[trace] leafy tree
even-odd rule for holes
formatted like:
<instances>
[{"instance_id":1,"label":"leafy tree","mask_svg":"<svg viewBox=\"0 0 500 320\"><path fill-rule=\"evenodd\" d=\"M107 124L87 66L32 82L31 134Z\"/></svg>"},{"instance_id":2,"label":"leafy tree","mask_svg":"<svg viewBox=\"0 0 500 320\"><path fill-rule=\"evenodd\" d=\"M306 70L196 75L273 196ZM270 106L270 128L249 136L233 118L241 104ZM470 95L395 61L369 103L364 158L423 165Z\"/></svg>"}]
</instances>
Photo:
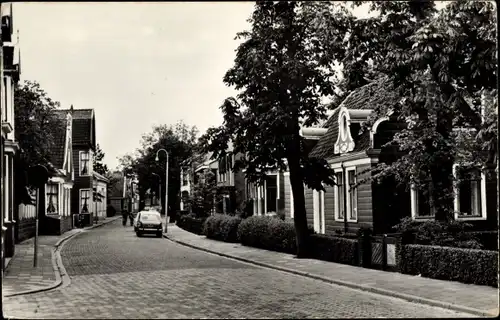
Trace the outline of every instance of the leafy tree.
<instances>
[{"instance_id":1,"label":"leafy tree","mask_svg":"<svg viewBox=\"0 0 500 320\"><path fill-rule=\"evenodd\" d=\"M107 173L106 178L108 178L109 182L107 188L107 192L108 198L113 197L122 197L123 193L123 181L124 177L122 172L115 170L117 171L109 172Z\"/></svg>"},{"instance_id":2,"label":"leafy tree","mask_svg":"<svg viewBox=\"0 0 500 320\"><path fill-rule=\"evenodd\" d=\"M246 154L244 159L235 162L234 171L246 168L246 177L251 181L262 181L267 170L282 170L289 169L294 202L294 220L297 237L297 257L306 257L309 232L307 224L304 195L304 184L319 191L323 189L322 182L333 185L332 172L323 159L310 159L307 155L299 131L302 126L313 126L325 117L326 106L320 103L321 96L335 95L330 80L334 75L330 61L325 60L326 55L311 23L317 10L327 11L333 4L329 2L300 2L282 1L278 2L258 1L250 18L251 30L238 33L237 37L245 40L238 48L233 67L228 70L223 79L225 84L233 87L240 92L235 98L231 97L225 100L221 107L224 115L224 122L221 127L209 129L200 141L206 151L214 151L214 159L224 154L230 140L233 144L234 152Z\"/></svg>"},{"instance_id":3,"label":"leafy tree","mask_svg":"<svg viewBox=\"0 0 500 320\"><path fill-rule=\"evenodd\" d=\"M97 144L96 150L93 159L93 169L98 173L104 176L107 176L109 172L107 165L102 162L103 158L104 158L105 154L102 150L99 144Z\"/></svg>"},{"instance_id":4,"label":"leafy tree","mask_svg":"<svg viewBox=\"0 0 500 320\"><path fill-rule=\"evenodd\" d=\"M399 182L408 185L412 183L425 193L429 193L436 220L449 221L453 215L453 179L452 168L454 162L474 164L479 168L495 159L497 128L494 120L481 121L479 103L482 94L496 96L497 76L496 26L497 20L495 7L492 2L470 1L451 1L441 10L437 10L434 2L408 1L372 1L369 10L379 13L374 17L358 20L345 11L327 14L315 13L312 25L318 30L319 40L327 50L330 60L342 61L344 78L338 85L348 91L363 85L372 79L382 76L388 77L397 102L374 106L375 114L367 126L375 119L386 115L391 111L409 125L390 142L405 154L391 165L381 164L376 168L373 177L395 176ZM470 139L465 139L463 131L452 130L457 125L475 130L466 132ZM345 37L330 30L345 30ZM477 150L477 146L487 147L489 155L482 150ZM496 101L486 107L496 109ZM354 6L364 3L356 2Z\"/></svg>"},{"instance_id":5,"label":"leafy tree","mask_svg":"<svg viewBox=\"0 0 500 320\"><path fill-rule=\"evenodd\" d=\"M197 132L196 127L190 127L181 121L174 125L162 125L153 127L152 132L142 135L141 146L134 154L126 154L119 160L125 174L134 173L138 175L139 183L139 192L141 199L145 199L147 189L158 190L158 178L153 175L153 172L161 177L162 189L165 184L165 156L164 152L159 152L159 163L155 160L158 150L163 149L169 151L169 171L168 184L169 206L171 210L177 207L178 203L178 195L180 191L180 167L182 162L192 156L193 150L195 144ZM162 193L161 198L163 211L164 209L165 197Z\"/></svg>"},{"instance_id":6,"label":"leafy tree","mask_svg":"<svg viewBox=\"0 0 500 320\"><path fill-rule=\"evenodd\" d=\"M192 212L198 215L206 215L212 211L214 204L218 197L217 190L216 175L209 169L204 169L198 176L197 180L194 184L192 189L192 193L190 196L190 204Z\"/></svg>"},{"instance_id":7,"label":"leafy tree","mask_svg":"<svg viewBox=\"0 0 500 320\"><path fill-rule=\"evenodd\" d=\"M29 168L35 165L41 164L48 168L49 174L53 172L50 162L51 155L51 151L54 146L55 138L61 135L65 129L65 121L57 117L54 111L59 107L59 103L50 98L37 82L26 81L22 84L16 85L14 97L14 105L16 106L15 117L15 138L19 145L20 149L16 154L15 161L16 191L16 198L18 203L30 201L24 195L23 189L30 186L27 174Z\"/></svg>"}]
</instances>

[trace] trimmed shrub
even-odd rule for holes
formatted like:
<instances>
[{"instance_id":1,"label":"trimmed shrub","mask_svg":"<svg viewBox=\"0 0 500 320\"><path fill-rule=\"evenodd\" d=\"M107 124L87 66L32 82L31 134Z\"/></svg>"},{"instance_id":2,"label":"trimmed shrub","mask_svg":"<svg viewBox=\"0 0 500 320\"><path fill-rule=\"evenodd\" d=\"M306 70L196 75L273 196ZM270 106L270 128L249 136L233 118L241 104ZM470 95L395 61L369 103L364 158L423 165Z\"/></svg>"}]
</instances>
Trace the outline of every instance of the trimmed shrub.
<instances>
[{"instance_id":1,"label":"trimmed shrub","mask_svg":"<svg viewBox=\"0 0 500 320\"><path fill-rule=\"evenodd\" d=\"M462 248L477 249L482 249L483 247L481 243L474 237L473 233L465 232L473 226L470 224L458 221L453 221L446 223L433 220L427 220L423 222L414 220L409 217L405 217L399 224L393 227L399 232L400 232L406 244L432 245L437 246Z\"/></svg>"},{"instance_id":2,"label":"trimmed shrub","mask_svg":"<svg viewBox=\"0 0 500 320\"><path fill-rule=\"evenodd\" d=\"M310 236L311 237L310 241L312 254L313 258L328 261L357 266L359 258L358 249L358 241L354 239L335 237L319 234L315 234Z\"/></svg>"},{"instance_id":3,"label":"trimmed shrub","mask_svg":"<svg viewBox=\"0 0 500 320\"><path fill-rule=\"evenodd\" d=\"M471 236L477 239L481 244L483 249L486 250L493 250L498 251L499 245L498 231L478 231L476 232L470 232Z\"/></svg>"},{"instance_id":4,"label":"trimmed shrub","mask_svg":"<svg viewBox=\"0 0 500 320\"><path fill-rule=\"evenodd\" d=\"M425 277L444 280L459 281L465 283L480 285L486 285L496 287L498 286L498 252L494 251L434 246L422 245L404 245L401 251L401 260L400 269L402 273L415 275L419 274Z\"/></svg>"},{"instance_id":5,"label":"trimmed shrub","mask_svg":"<svg viewBox=\"0 0 500 320\"><path fill-rule=\"evenodd\" d=\"M183 215L179 217L179 218L176 222L177 226L185 230L196 234L201 235L203 231L203 225L206 219L205 217L198 217L194 214L186 214L188 215Z\"/></svg>"},{"instance_id":6,"label":"trimmed shrub","mask_svg":"<svg viewBox=\"0 0 500 320\"><path fill-rule=\"evenodd\" d=\"M281 220L277 217L263 216L252 216L242 221L238 228L238 237L243 245L255 247L270 250L288 253L296 253L296 242L295 229L293 223Z\"/></svg>"},{"instance_id":7,"label":"trimmed shrub","mask_svg":"<svg viewBox=\"0 0 500 320\"><path fill-rule=\"evenodd\" d=\"M237 231L240 224L242 220L240 217L221 214L216 214L207 218L204 224L203 233L209 238L222 241L229 242L238 242Z\"/></svg>"}]
</instances>

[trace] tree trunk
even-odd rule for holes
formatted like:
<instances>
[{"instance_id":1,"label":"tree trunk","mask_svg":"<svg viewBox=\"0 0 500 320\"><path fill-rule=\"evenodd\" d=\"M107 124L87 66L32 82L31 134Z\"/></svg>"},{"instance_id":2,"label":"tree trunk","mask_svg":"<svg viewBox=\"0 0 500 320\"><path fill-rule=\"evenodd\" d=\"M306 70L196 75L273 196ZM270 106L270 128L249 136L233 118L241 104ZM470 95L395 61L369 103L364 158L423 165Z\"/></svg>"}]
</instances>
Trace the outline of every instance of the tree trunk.
<instances>
[{"instance_id":1,"label":"tree trunk","mask_svg":"<svg viewBox=\"0 0 500 320\"><path fill-rule=\"evenodd\" d=\"M296 156L290 156L287 158L290 174L290 180L294 201L294 224L296 232L297 254L297 258L305 258L309 256L309 232L307 224L307 220L305 206L304 188L301 169L300 166L300 159L298 155Z\"/></svg>"}]
</instances>

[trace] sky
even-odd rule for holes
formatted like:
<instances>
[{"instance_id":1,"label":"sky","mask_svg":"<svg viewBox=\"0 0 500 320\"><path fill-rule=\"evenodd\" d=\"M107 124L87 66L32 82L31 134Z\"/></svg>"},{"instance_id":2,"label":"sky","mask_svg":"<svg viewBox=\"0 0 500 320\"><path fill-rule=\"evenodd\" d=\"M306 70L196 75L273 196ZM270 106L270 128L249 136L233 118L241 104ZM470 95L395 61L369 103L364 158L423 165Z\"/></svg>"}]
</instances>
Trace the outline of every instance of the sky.
<instances>
[{"instance_id":1,"label":"sky","mask_svg":"<svg viewBox=\"0 0 500 320\"><path fill-rule=\"evenodd\" d=\"M105 154L103 162L112 170L118 165L118 158L127 153L134 152L139 145L143 133L151 132L153 125L173 124L182 119L187 125L195 125L202 133L211 126L222 124L222 114L219 107L224 99L235 94L233 89L225 86L222 79L226 71L232 66L239 41L235 40L236 33L250 28L247 20L252 13L254 2L87 2L19 2L13 4L14 28L19 30L19 44L21 52L21 80L37 81L52 99L60 102L63 109L73 105L75 109L95 109L97 141ZM357 16L365 16L367 11L365 6L354 11Z\"/></svg>"}]
</instances>

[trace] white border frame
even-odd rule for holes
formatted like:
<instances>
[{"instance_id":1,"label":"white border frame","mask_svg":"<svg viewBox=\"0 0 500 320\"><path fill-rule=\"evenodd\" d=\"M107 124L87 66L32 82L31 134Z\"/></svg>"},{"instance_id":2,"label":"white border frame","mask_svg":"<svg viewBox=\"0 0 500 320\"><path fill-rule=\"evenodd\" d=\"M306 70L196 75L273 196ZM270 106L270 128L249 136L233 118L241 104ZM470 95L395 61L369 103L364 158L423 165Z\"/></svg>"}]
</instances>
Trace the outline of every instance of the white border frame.
<instances>
[{"instance_id":1,"label":"white border frame","mask_svg":"<svg viewBox=\"0 0 500 320\"><path fill-rule=\"evenodd\" d=\"M325 192L321 190L319 191L313 189L313 224L315 231L321 234L324 234L326 230L325 217Z\"/></svg>"},{"instance_id":2,"label":"white border frame","mask_svg":"<svg viewBox=\"0 0 500 320\"><path fill-rule=\"evenodd\" d=\"M83 188L79 189L79 199L78 201L79 205L78 210L78 214L82 213L81 212L82 206L82 191L89 191L89 196L88 207L89 205L88 212L91 213L92 211L92 189L90 188Z\"/></svg>"},{"instance_id":3,"label":"white border frame","mask_svg":"<svg viewBox=\"0 0 500 320\"><path fill-rule=\"evenodd\" d=\"M85 151L81 150L80 152L79 150L79 176L83 177L92 176L92 159L90 149L89 151ZM83 175L81 174L82 168L82 159L81 155L85 153L87 153L89 156L88 174Z\"/></svg>"},{"instance_id":4,"label":"white border frame","mask_svg":"<svg viewBox=\"0 0 500 320\"><path fill-rule=\"evenodd\" d=\"M44 210L46 215L51 216L57 216L57 215L61 216L60 206L61 188L61 184L57 182L53 181L49 181L49 182L45 184L45 201ZM56 211L55 213L49 213L47 212L48 202L49 197L48 194L48 187L51 186L55 186L57 190L57 201L55 205Z\"/></svg>"},{"instance_id":5,"label":"white border frame","mask_svg":"<svg viewBox=\"0 0 500 320\"><path fill-rule=\"evenodd\" d=\"M346 203L347 210L346 215L347 213L347 221L349 222L353 222L357 223L358 221L358 216L359 212L358 207L358 193L355 187L354 191L355 189L355 193L356 213L356 217L357 218L353 219L350 218L351 214L351 209L352 211L350 200L350 194L351 190L348 179L348 173L352 171L354 171L355 184L356 182L357 184L357 170L356 166L348 166L350 167L345 167L345 173L344 180L346 184L347 194L347 205Z\"/></svg>"},{"instance_id":6,"label":"white border frame","mask_svg":"<svg viewBox=\"0 0 500 320\"><path fill-rule=\"evenodd\" d=\"M339 192L338 185L335 184L333 187L334 187L334 220L338 222L344 222L344 217L339 217L339 214L341 211L343 209L338 207L339 197ZM339 168L335 168L334 171L335 174L340 173L338 172L342 173L342 179L344 179L343 169ZM337 183L336 179L336 175L335 178L335 183Z\"/></svg>"},{"instance_id":7,"label":"white border frame","mask_svg":"<svg viewBox=\"0 0 500 320\"><path fill-rule=\"evenodd\" d=\"M481 172L480 190L481 196L481 209L480 216L459 216L459 197L458 192L459 194L458 186L455 180L454 187L454 216L455 220L466 221L476 221L487 220L487 213L486 180L486 175L482 169ZM453 175L455 179L457 178L456 174L457 169L459 165L455 163L453 166Z\"/></svg>"},{"instance_id":8,"label":"white border frame","mask_svg":"<svg viewBox=\"0 0 500 320\"><path fill-rule=\"evenodd\" d=\"M427 216L422 216L420 217L417 215L418 211L418 191L414 183L411 183L410 188L410 198L411 212L411 216L412 220L421 221L433 220L435 219L435 215Z\"/></svg>"}]
</instances>

